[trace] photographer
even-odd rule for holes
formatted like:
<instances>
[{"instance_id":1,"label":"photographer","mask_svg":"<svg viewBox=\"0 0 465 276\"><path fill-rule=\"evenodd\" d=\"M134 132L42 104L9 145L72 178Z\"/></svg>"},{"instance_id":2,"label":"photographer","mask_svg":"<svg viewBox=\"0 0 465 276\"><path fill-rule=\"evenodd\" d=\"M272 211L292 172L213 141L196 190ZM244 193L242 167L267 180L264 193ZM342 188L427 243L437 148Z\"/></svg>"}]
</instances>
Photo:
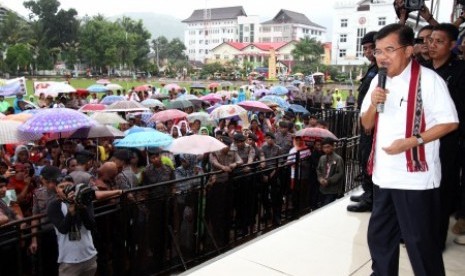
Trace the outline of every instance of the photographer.
<instances>
[{"instance_id":1,"label":"photographer","mask_svg":"<svg viewBox=\"0 0 465 276\"><path fill-rule=\"evenodd\" d=\"M66 180L59 183L56 188L57 195L57 199L50 203L47 210L47 215L54 226L57 237L59 252L58 261L59 265L59 275L94 275L97 269L97 252L94 246L91 232L95 227L95 222L92 202L84 195L86 187L80 187L72 182Z\"/></svg>"}]
</instances>

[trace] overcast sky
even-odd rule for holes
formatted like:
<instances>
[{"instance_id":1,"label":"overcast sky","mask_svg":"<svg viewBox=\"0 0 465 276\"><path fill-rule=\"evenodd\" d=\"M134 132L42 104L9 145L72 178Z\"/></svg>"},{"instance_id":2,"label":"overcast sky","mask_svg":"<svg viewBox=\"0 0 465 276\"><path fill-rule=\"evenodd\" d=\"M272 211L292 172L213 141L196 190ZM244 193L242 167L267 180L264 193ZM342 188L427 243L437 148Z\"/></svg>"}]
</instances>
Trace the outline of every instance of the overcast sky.
<instances>
[{"instance_id":1,"label":"overcast sky","mask_svg":"<svg viewBox=\"0 0 465 276\"><path fill-rule=\"evenodd\" d=\"M185 19L189 17L193 10L198 9L234 6L243 6L245 11L249 15L258 15L262 19L269 19L275 15L281 8L302 13L306 15L310 20L320 25L327 27L329 33L331 30L333 7L336 2L358 2L361 0L161 0L60 0L61 8L67 9L72 7L78 10L78 16L102 14L106 16L118 15L127 12L152 12L164 14L169 14L180 19ZM452 0L436 0L435 3L440 2L440 13L439 21L449 21L452 5ZM16 11L22 15L27 16L29 11L24 8L22 0L0 0L0 3ZM427 0L428 7L431 2ZM387 0L389 3L393 0Z\"/></svg>"}]
</instances>

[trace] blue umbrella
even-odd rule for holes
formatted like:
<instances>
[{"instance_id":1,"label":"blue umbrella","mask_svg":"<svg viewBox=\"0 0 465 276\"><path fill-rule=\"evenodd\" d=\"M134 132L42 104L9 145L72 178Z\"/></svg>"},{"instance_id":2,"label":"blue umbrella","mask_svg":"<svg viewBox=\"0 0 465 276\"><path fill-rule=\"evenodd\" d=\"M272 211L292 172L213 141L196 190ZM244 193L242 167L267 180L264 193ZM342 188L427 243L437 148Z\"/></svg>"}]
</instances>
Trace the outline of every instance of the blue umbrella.
<instances>
[{"instance_id":1,"label":"blue umbrella","mask_svg":"<svg viewBox=\"0 0 465 276\"><path fill-rule=\"evenodd\" d=\"M106 86L98 84L94 84L88 87L87 88L88 91L92 93L103 93L110 90Z\"/></svg>"},{"instance_id":2,"label":"blue umbrella","mask_svg":"<svg viewBox=\"0 0 465 276\"><path fill-rule=\"evenodd\" d=\"M169 135L155 130L153 131L142 131L134 133L128 135L123 139L115 143L116 148L117 147L141 148L144 147L165 147L171 144L174 139Z\"/></svg>"},{"instance_id":3,"label":"blue umbrella","mask_svg":"<svg viewBox=\"0 0 465 276\"><path fill-rule=\"evenodd\" d=\"M302 106L297 104L291 104L289 108L286 110L291 111L295 113L300 113L305 114L310 113L309 111Z\"/></svg>"},{"instance_id":4,"label":"blue umbrella","mask_svg":"<svg viewBox=\"0 0 465 276\"><path fill-rule=\"evenodd\" d=\"M148 127L144 127L134 126L123 132L127 135L134 134L132 133L145 132L151 132L155 131L155 129Z\"/></svg>"},{"instance_id":5,"label":"blue umbrella","mask_svg":"<svg viewBox=\"0 0 465 276\"><path fill-rule=\"evenodd\" d=\"M285 95L287 94L289 90L286 87L282 86L275 86L270 89L271 94L270 92L270 94L281 96L281 95Z\"/></svg>"},{"instance_id":6,"label":"blue umbrella","mask_svg":"<svg viewBox=\"0 0 465 276\"><path fill-rule=\"evenodd\" d=\"M286 109L290 107L290 105L287 101L280 97L271 95L267 95L258 100L261 102L271 102L275 103L279 106L284 109Z\"/></svg>"},{"instance_id":7,"label":"blue umbrella","mask_svg":"<svg viewBox=\"0 0 465 276\"><path fill-rule=\"evenodd\" d=\"M109 105L110 105L116 102L123 101L125 100L124 96L111 95L103 98L100 102L100 104Z\"/></svg>"}]
</instances>

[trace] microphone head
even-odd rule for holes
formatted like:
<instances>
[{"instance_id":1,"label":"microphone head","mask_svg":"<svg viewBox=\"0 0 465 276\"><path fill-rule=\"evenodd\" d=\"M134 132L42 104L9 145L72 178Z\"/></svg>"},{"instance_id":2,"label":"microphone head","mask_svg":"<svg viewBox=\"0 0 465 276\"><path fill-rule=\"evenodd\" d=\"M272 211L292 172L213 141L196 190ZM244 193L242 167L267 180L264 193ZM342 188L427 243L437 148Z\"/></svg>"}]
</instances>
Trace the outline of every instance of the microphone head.
<instances>
[{"instance_id":1,"label":"microphone head","mask_svg":"<svg viewBox=\"0 0 465 276\"><path fill-rule=\"evenodd\" d=\"M378 73L379 75L383 75L386 76L387 74L387 68L385 67L379 67L378 69Z\"/></svg>"}]
</instances>

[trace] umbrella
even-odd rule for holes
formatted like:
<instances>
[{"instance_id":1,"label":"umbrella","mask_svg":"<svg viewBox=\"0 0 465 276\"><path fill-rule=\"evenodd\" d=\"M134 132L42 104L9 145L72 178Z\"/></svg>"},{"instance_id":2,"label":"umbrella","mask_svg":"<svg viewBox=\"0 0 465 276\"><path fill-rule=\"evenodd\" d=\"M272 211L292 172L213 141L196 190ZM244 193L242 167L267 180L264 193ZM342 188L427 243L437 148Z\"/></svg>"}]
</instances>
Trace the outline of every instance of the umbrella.
<instances>
[{"instance_id":1,"label":"umbrella","mask_svg":"<svg viewBox=\"0 0 465 276\"><path fill-rule=\"evenodd\" d=\"M6 115L2 113L0 113L0 119L4 118Z\"/></svg>"},{"instance_id":2,"label":"umbrella","mask_svg":"<svg viewBox=\"0 0 465 276\"><path fill-rule=\"evenodd\" d=\"M223 105L219 103L214 104L216 105L211 106L206 109L207 112L210 113L215 109Z\"/></svg>"},{"instance_id":3,"label":"umbrella","mask_svg":"<svg viewBox=\"0 0 465 276\"><path fill-rule=\"evenodd\" d=\"M240 116L245 114L248 112L243 107L236 105L222 105L213 110L210 115L212 119L220 120L221 119L230 118L236 116Z\"/></svg>"},{"instance_id":4,"label":"umbrella","mask_svg":"<svg viewBox=\"0 0 465 276\"><path fill-rule=\"evenodd\" d=\"M59 133L72 131L82 127L88 127L95 124L94 120L80 112L79 111L67 108L52 108L50 109L45 109L39 112L32 117L19 127L19 130L27 132L38 133Z\"/></svg>"},{"instance_id":5,"label":"umbrella","mask_svg":"<svg viewBox=\"0 0 465 276\"><path fill-rule=\"evenodd\" d=\"M187 100L193 103L194 104L201 104L203 100L202 100L198 97L194 95L189 94L185 94L181 96L176 99L177 100Z\"/></svg>"},{"instance_id":6,"label":"umbrella","mask_svg":"<svg viewBox=\"0 0 465 276\"><path fill-rule=\"evenodd\" d=\"M87 91L91 92L92 93L103 93L108 91L111 90L106 87L106 86L99 84L94 84L88 87L87 86Z\"/></svg>"},{"instance_id":7,"label":"umbrella","mask_svg":"<svg viewBox=\"0 0 465 276\"><path fill-rule=\"evenodd\" d=\"M140 103L135 101L118 101L109 105L105 111L112 112L122 112L141 111L149 111L149 108L146 107Z\"/></svg>"},{"instance_id":8,"label":"umbrella","mask_svg":"<svg viewBox=\"0 0 465 276\"><path fill-rule=\"evenodd\" d=\"M195 113L188 114L187 117L188 122L191 123L197 120L199 120L200 121L202 126L209 125L213 125L215 124L213 120L211 119L209 114L205 112L193 112Z\"/></svg>"},{"instance_id":9,"label":"umbrella","mask_svg":"<svg viewBox=\"0 0 465 276\"><path fill-rule=\"evenodd\" d=\"M119 101L124 101L126 100L124 96L111 95L109 96L105 96L100 102L100 104L109 105Z\"/></svg>"},{"instance_id":10,"label":"umbrella","mask_svg":"<svg viewBox=\"0 0 465 276\"><path fill-rule=\"evenodd\" d=\"M121 131L111 126L105 125L93 125L95 126L86 127L77 129L76 131L71 134L68 138L73 139L83 139L94 138L111 137L118 138L125 137L125 134Z\"/></svg>"},{"instance_id":11,"label":"umbrella","mask_svg":"<svg viewBox=\"0 0 465 276\"><path fill-rule=\"evenodd\" d=\"M97 112L102 111L106 109L106 105L102 104L85 104L85 105L78 109L78 111L86 113L87 112Z\"/></svg>"},{"instance_id":12,"label":"umbrella","mask_svg":"<svg viewBox=\"0 0 465 276\"><path fill-rule=\"evenodd\" d=\"M110 84L106 84L105 87L109 90L121 90L124 88L121 85L113 83L108 83Z\"/></svg>"},{"instance_id":13,"label":"umbrella","mask_svg":"<svg viewBox=\"0 0 465 276\"><path fill-rule=\"evenodd\" d=\"M206 86L204 84L198 83L194 83L189 87L192 89L206 89Z\"/></svg>"},{"instance_id":14,"label":"umbrella","mask_svg":"<svg viewBox=\"0 0 465 276\"><path fill-rule=\"evenodd\" d=\"M77 88L76 91L77 95L81 97L87 97L89 93L90 92L86 89L82 88Z\"/></svg>"},{"instance_id":15,"label":"umbrella","mask_svg":"<svg viewBox=\"0 0 465 276\"><path fill-rule=\"evenodd\" d=\"M289 108L286 110L291 111L295 113L300 113L305 114L310 113L309 111L302 106L297 104L290 104Z\"/></svg>"},{"instance_id":16,"label":"umbrella","mask_svg":"<svg viewBox=\"0 0 465 276\"><path fill-rule=\"evenodd\" d=\"M305 82L299 80L295 80L290 83L294 86L297 86Z\"/></svg>"},{"instance_id":17,"label":"umbrella","mask_svg":"<svg viewBox=\"0 0 465 276\"><path fill-rule=\"evenodd\" d=\"M153 99L163 100L164 99L168 99L171 97L167 94L157 93L153 93L155 94L152 94L150 98Z\"/></svg>"},{"instance_id":18,"label":"umbrella","mask_svg":"<svg viewBox=\"0 0 465 276\"><path fill-rule=\"evenodd\" d=\"M285 109L289 108L290 104L286 101L280 97L271 95L267 95L259 99L260 102L270 102L275 103L282 108Z\"/></svg>"},{"instance_id":19,"label":"umbrella","mask_svg":"<svg viewBox=\"0 0 465 276\"><path fill-rule=\"evenodd\" d=\"M136 148L143 147L165 147L171 144L174 139L169 135L156 130L152 131L143 131L129 134L124 138L115 143L115 147L126 147L133 148L138 147Z\"/></svg>"},{"instance_id":20,"label":"umbrella","mask_svg":"<svg viewBox=\"0 0 465 276\"><path fill-rule=\"evenodd\" d=\"M135 87L133 91L137 92L150 91L151 89L152 88L148 86L150 85L141 85L136 87Z\"/></svg>"},{"instance_id":21,"label":"umbrella","mask_svg":"<svg viewBox=\"0 0 465 276\"><path fill-rule=\"evenodd\" d=\"M173 100L168 103L167 108L170 109L184 109L189 107L193 107L193 103L191 101L187 100L180 100L176 99L178 100Z\"/></svg>"},{"instance_id":22,"label":"umbrella","mask_svg":"<svg viewBox=\"0 0 465 276\"><path fill-rule=\"evenodd\" d=\"M232 98L231 97L231 92L229 91L222 90L215 93L221 97L226 97L228 99Z\"/></svg>"},{"instance_id":23,"label":"umbrella","mask_svg":"<svg viewBox=\"0 0 465 276\"><path fill-rule=\"evenodd\" d=\"M188 135L190 136L185 136L175 139L172 143L167 149L175 154L181 153L198 155L206 153L218 151L226 147L226 145L217 139L213 137L204 135Z\"/></svg>"},{"instance_id":24,"label":"umbrella","mask_svg":"<svg viewBox=\"0 0 465 276\"><path fill-rule=\"evenodd\" d=\"M66 83L58 82L52 84L45 89L41 91L42 94L43 92L45 96L48 96L57 97L59 93L75 93L76 91L76 89L70 85Z\"/></svg>"},{"instance_id":25,"label":"umbrella","mask_svg":"<svg viewBox=\"0 0 465 276\"><path fill-rule=\"evenodd\" d=\"M221 85L217 82L213 82L209 84L208 87L210 89L215 88Z\"/></svg>"},{"instance_id":26,"label":"umbrella","mask_svg":"<svg viewBox=\"0 0 465 276\"><path fill-rule=\"evenodd\" d=\"M266 95L270 94L270 90L263 88L262 89L258 89L254 90L254 93L253 94L256 98L262 96L262 95Z\"/></svg>"},{"instance_id":27,"label":"umbrella","mask_svg":"<svg viewBox=\"0 0 465 276\"><path fill-rule=\"evenodd\" d=\"M339 140L338 139L333 133L326 129L314 127L312 128L305 128L296 132L294 136L307 137L327 138L331 138L335 140Z\"/></svg>"},{"instance_id":28,"label":"umbrella","mask_svg":"<svg viewBox=\"0 0 465 276\"><path fill-rule=\"evenodd\" d=\"M232 87L233 85L233 83L229 81L223 81L225 82L221 82L220 85L222 87Z\"/></svg>"},{"instance_id":29,"label":"umbrella","mask_svg":"<svg viewBox=\"0 0 465 276\"><path fill-rule=\"evenodd\" d=\"M141 104L146 107L151 108L157 107L162 108L166 107L165 106L162 102L156 99L147 99L143 101L142 100Z\"/></svg>"},{"instance_id":30,"label":"umbrella","mask_svg":"<svg viewBox=\"0 0 465 276\"><path fill-rule=\"evenodd\" d=\"M95 82L98 84L110 84L111 82L107 79L100 79Z\"/></svg>"},{"instance_id":31,"label":"umbrella","mask_svg":"<svg viewBox=\"0 0 465 276\"><path fill-rule=\"evenodd\" d=\"M127 135L140 132L151 132L155 131L155 129L147 127L145 127L133 126L124 132L125 134L126 135Z\"/></svg>"},{"instance_id":32,"label":"umbrella","mask_svg":"<svg viewBox=\"0 0 465 276\"><path fill-rule=\"evenodd\" d=\"M0 145L7 144L13 144L38 140L42 137L42 133L36 134L38 133L29 133L17 130L22 124L22 122L10 120L3 120L0 124Z\"/></svg>"},{"instance_id":33,"label":"umbrella","mask_svg":"<svg viewBox=\"0 0 465 276\"><path fill-rule=\"evenodd\" d=\"M163 87L168 91L171 91L172 89L176 90L180 90L181 88L178 84L173 83L169 84L168 84Z\"/></svg>"},{"instance_id":34,"label":"umbrella","mask_svg":"<svg viewBox=\"0 0 465 276\"><path fill-rule=\"evenodd\" d=\"M286 87L282 86L275 86L270 89L270 94L281 96L281 95L285 95L287 94L289 90Z\"/></svg>"},{"instance_id":35,"label":"umbrella","mask_svg":"<svg viewBox=\"0 0 465 276\"><path fill-rule=\"evenodd\" d=\"M211 94L208 94L199 98L203 101L212 102L214 103L222 101L222 100L221 96L213 93L209 93Z\"/></svg>"},{"instance_id":36,"label":"umbrella","mask_svg":"<svg viewBox=\"0 0 465 276\"><path fill-rule=\"evenodd\" d=\"M100 113L95 113L90 116L90 118L94 119L96 121L101 124L109 125L125 123L129 123L127 121L122 118L122 117L115 113L111 113L99 112Z\"/></svg>"},{"instance_id":37,"label":"umbrella","mask_svg":"<svg viewBox=\"0 0 465 276\"><path fill-rule=\"evenodd\" d=\"M34 115L30 113L19 113L17 114L11 114L6 116L1 120L8 120L17 121L22 123L26 121L32 117Z\"/></svg>"},{"instance_id":38,"label":"umbrella","mask_svg":"<svg viewBox=\"0 0 465 276\"><path fill-rule=\"evenodd\" d=\"M165 122L170 120L179 119L187 117L188 114L184 112L180 111L176 109L168 109L170 110L166 110L155 113L150 119L150 121L161 122Z\"/></svg>"},{"instance_id":39,"label":"umbrella","mask_svg":"<svg viewBox=\"0 0 465 276\"><path fill-rule=\"evenodd\" d=\"M248 111L259 112L272 112L273 110L265 104L261 102L257 101L244 101L237 104L242 107Z\"/></svg>"}]
</instances>

